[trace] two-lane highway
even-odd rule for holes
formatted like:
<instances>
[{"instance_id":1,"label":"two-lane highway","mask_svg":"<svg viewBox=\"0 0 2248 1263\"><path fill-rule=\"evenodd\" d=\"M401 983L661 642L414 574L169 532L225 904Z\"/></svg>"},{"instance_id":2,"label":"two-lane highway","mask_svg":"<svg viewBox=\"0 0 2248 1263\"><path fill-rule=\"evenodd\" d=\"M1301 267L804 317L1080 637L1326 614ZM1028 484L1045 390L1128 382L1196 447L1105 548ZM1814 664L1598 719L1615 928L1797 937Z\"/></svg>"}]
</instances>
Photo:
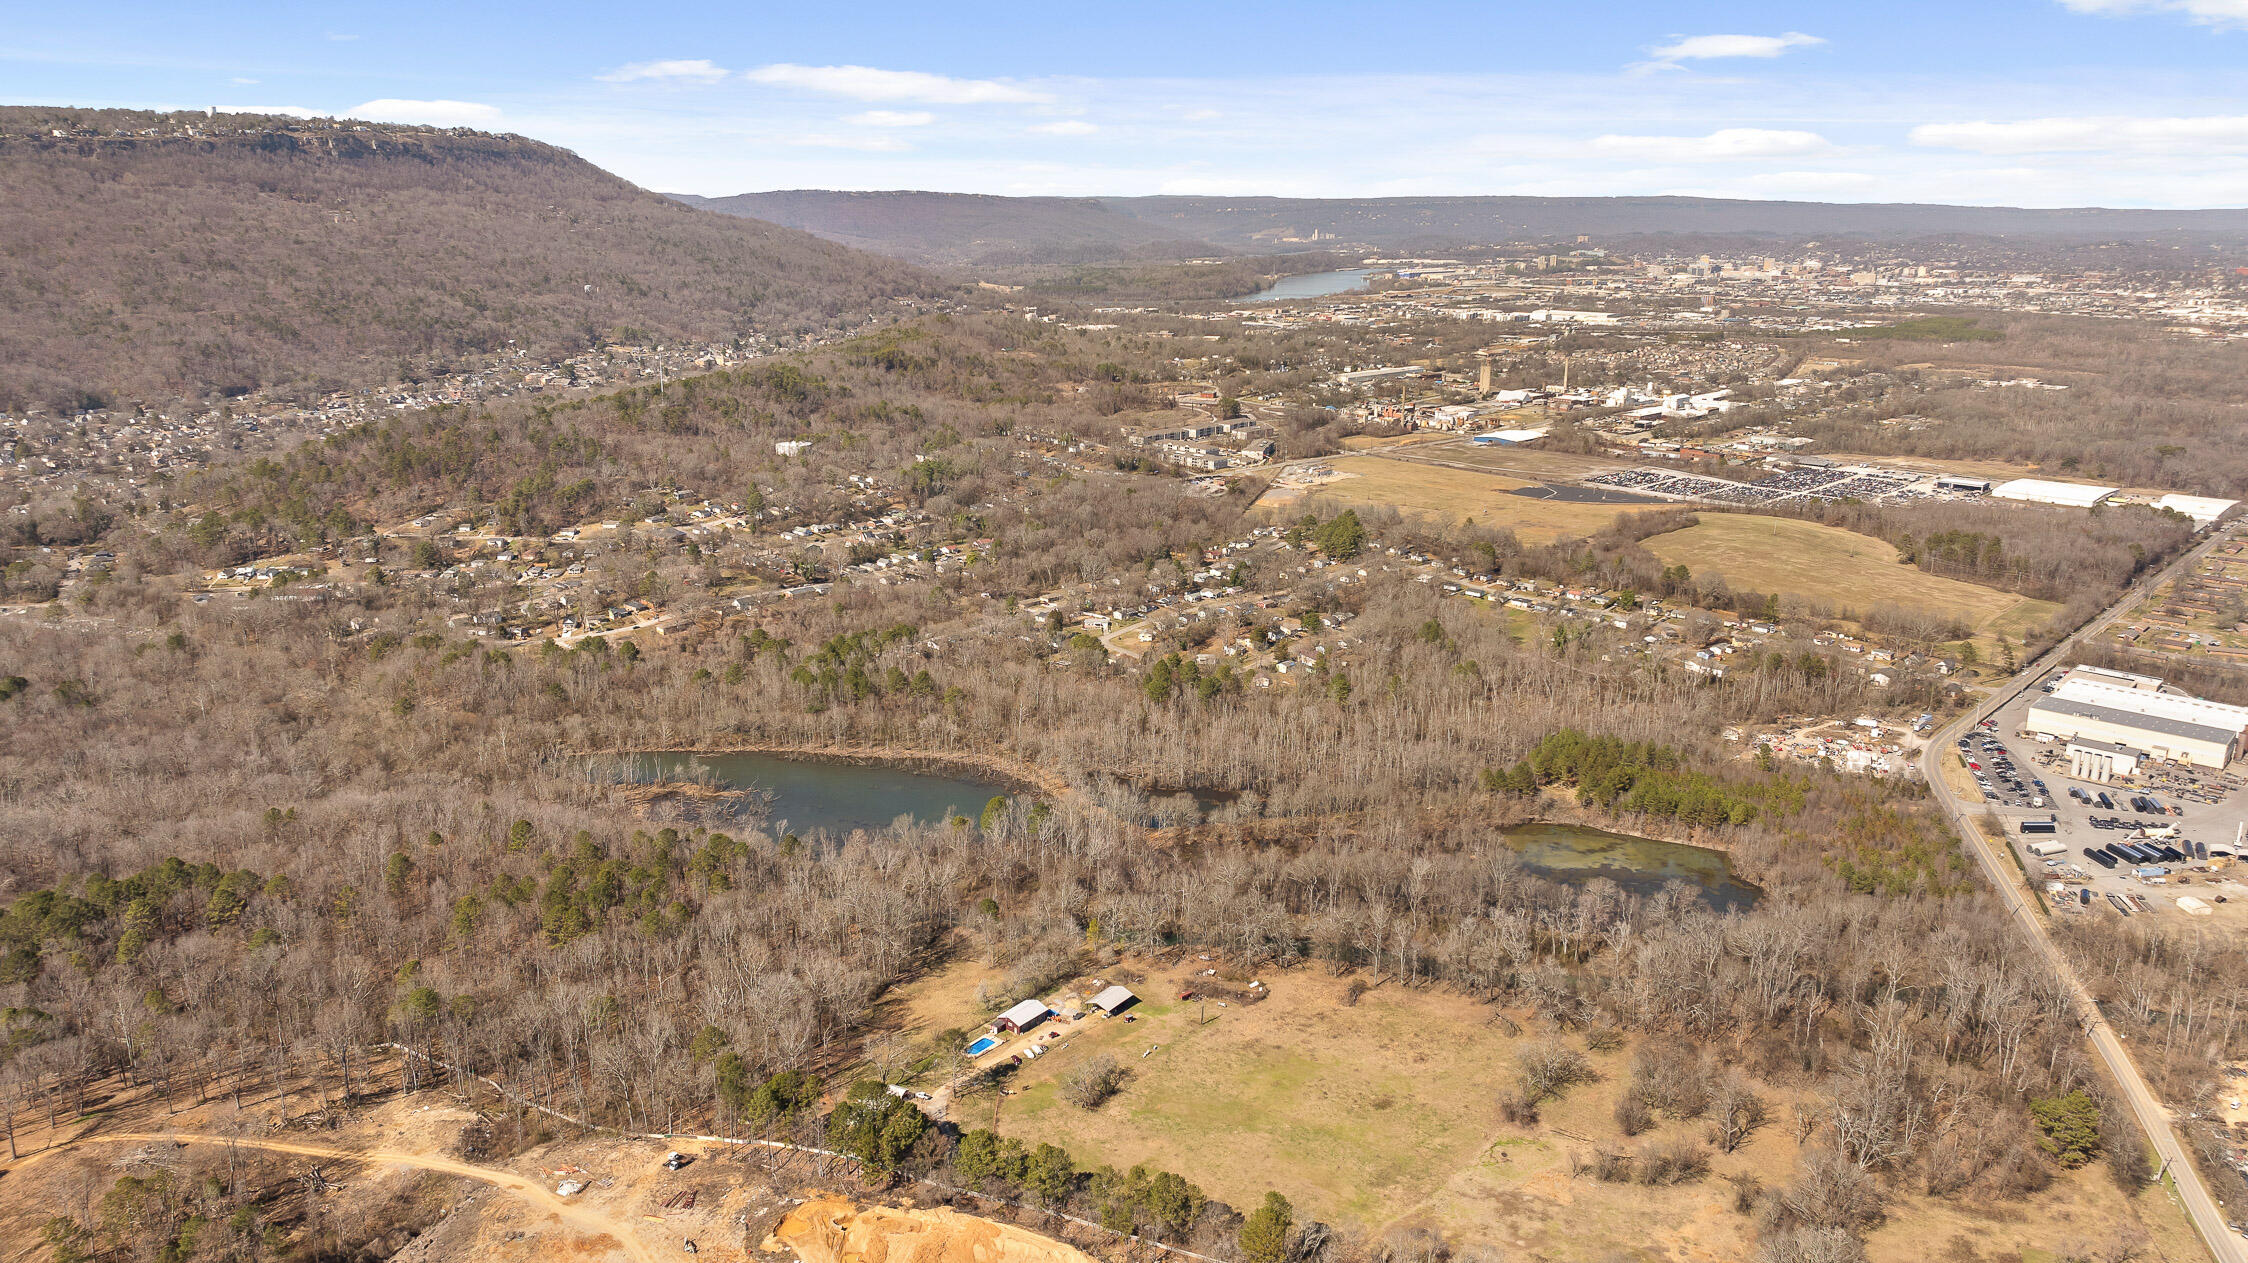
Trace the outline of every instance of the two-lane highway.
<instances>
[{"instance_id":1,"label":"two-lane highway","mask_svg":"<svg viewBox=\"0 0 2248 1263\"><path fill-rule=\"evenodd\" d=\"M2151 1090L2117 1033L2104 1020L2088 989L2050 936L2042 907L2035 902L2022 874L2010 862L2005 841L1988 839L1970 816L1973 807L1950 789L1941 773L1941 760L1961 734L1990 716L2057 667L2069 664L2078 647L2149 597L2161 584L2199 564L2232 530L2221 530L2167 567L2131 586L2117 602L1996 689L1988 701L1932 736L1922 758L1924 776L1936 801L1942 806L2014 921L2072 992L2089 1040L2108 1068L2142 1128L2171 1173L2186 1210L2219 1263L2248 1263L2248 1246L2227 1225L2224 1209L2216 1203L2178 1136L2167 1108Z\"/></svg>"}]
</instances>

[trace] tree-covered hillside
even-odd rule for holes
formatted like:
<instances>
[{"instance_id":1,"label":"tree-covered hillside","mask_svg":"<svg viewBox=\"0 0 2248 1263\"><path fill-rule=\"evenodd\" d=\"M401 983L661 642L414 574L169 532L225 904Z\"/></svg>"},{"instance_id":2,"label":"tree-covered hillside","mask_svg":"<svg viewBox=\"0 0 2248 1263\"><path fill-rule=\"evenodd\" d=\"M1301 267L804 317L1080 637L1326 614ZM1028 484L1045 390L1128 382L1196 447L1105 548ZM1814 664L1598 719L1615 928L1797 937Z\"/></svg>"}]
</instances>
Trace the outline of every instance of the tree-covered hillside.
<instances>
[{"instance_id":1,"label":"tree-covered hillside","mask_svg":"<svg viewBox=\"0 0 2248 1263\"><path fill-rule=\"evenodd\" d=\"M0 409L179 394L236 393L273 384L352 385L395 381L458 358L519 344L538 353L616 338L715 341L816 331L900 297L933 293L935 282L914 269L763 222L694 210L637 188L564 150L514 136L324 120L0 107Z\"/></svg>"}]
</instances>

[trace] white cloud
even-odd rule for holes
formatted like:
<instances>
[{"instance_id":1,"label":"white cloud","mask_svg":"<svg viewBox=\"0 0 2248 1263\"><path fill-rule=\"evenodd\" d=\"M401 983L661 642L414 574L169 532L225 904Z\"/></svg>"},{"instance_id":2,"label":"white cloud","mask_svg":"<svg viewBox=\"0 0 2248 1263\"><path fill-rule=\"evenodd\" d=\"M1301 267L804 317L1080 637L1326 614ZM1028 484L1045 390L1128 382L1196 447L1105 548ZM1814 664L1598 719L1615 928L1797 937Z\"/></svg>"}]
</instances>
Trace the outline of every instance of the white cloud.
<instances>
[{"instance_id":1,"label":"white cloud","mask_svg":"<svg viewBox=\"0 0 2248 1263\"><path fill-rule=\"evenodd\" d=\"M833 149L877 153L892 153L905 151L910 148L904 141L888 135L845 135L826 133L801 133L776 138L780 144L798 148Z\"/></svg>"},{"instance_id":2,"label":"white cloud","mask_svg":"<svg viewBox=\"0 0 2248 1263\"><path fill-rule=\"evenodd\" d=\"M2153 117L2089 116L2085 117L2054 117L2006 122L1977 121L1920 125L1909 132L1912 143L1926 147L1959 149L1988 154L2019 154L2052 152L2205 153L2220 150L2248 150L2248 116Z\"/></svg>"},{"instance_id":3,"label":"white cloud","mask_svg":"<svg viewBox=\"0 0 2248 1263\"><path fill-rule=\"evenodd\" d=\"M1098 130L1096 125L1079 120L1067 119L1032 126L1029 130L1036 133L1058 136L1081 136L1093 134Z\"/></svg>"},{"instance_id":4,"label":"white cloud","mask_svg":"<svg viewBox=\"0 0 2248 1263\"><path fill-rule=\"evenodd\" d=\"M344 112L346 116L377 121L444 127L465 127L486 128L497 124L502 116L499 108L486 104L453 100L376 99L359 104Z\"/></svg>"},{"instance_id":5,"label":"white cloud","mask_svg":"<svg viewBox=\"0 0 2248 1263\"><path fill-rule=\"evenodd\" d=\"M845 121L858 125L874 127L918 127L927 126L935 122L937 116L931 112L921 111L870 110L849 116Z\"/></svg>"},{"instance_id":6,"label":"white cloud","mask_svg":"<svg viewBox=\"0 0 2248 1263\"><path fill-rule=\"evenodd\" d=\"M232 83L238 85L255 85L260 82L258 79L238 76L231 79Z\"/></svg>"},{"instance_id":7,"label":"white cloud","mask_svg":"<svg viewBox=\"0 0 2248 1263\"><path fill-rule=\"evenodd\" d=\"M1672 43L1651 49L1652 56L1662 63L1675 63L1680 61L1737 58L1775 58L1794 48L1825 44L1824 39L1799 32L1788 32L1777 36L1718 34L1674 38Z\"/></svg>"},{"instance_id":8,"label":"white cloud","mask_svg":"<svg viewBox=\"0 0 2248 1263\"><path fill-rule=\"evenodd\" d=\"M753 82L867 101L905 101L952 105L1007 103L1045 103L1052 100L1051 95L1001 81L960 79L918 71L900 71L858 66L809 66L781 63L745 71L743 77Z\"/></svg>"},{"instance_id":9,"label":"white cloud","mask_svg":"<svg viewBox=\"0 0 2248 1263\"><path fill-rule=\"evenodd\" d=\"M1589 143L1594 150L1613 156L1656 162L1718 162L1804 156L1833 148L1822 136L1810 131L1739 128L1720 129L1705 136L1642 136L1609 134L1596 137Z\"/></svg>"},{"instance_id":10,"label":"white cloud","mask_svg":"<svg viewBox=\"0 0 2248 1263\"><path fill-rule=\"evenodd\" d=\"M2227 104L2222 75L2109 82L2072 73L1924 82L1843 66L1814 80L1760 74L1752 84L1698 74L1691 94L1658 80L1540 71L1183 77L1174 79L1028 78L1010 83L1060 97L1054 105L948 106L910 101L857 102L733 78L707 89L657 92L592 83L588 73L525 96L430 90L428 95L490 100L505 111L499 128L556 142L647 187L723 194L758 188L932 189L1084 195L1189 191L1310 196L1465 194L1637 195L1693 192L1721 196L2028 205L2248 205L2248 150L1990 155L1908 141L1913 125L2085 116L2176 117L2248 112L2248 101ZM1095 135L1069 140L1029 129L1075 118L1100 125ZM929 126L876 126L871 115L934 112ZM1688 62L1693 68L1786 66L1802 49L1778 61ZM1200 110L1218 111L1220 123L1189 119Z\"/></svg>"},{"instance_id":11,"label":"white cloud","mask_svg":"<svg viewBox=\"0 0 2248 1263\"><path fill-rule=\"evenodd\" d=\"M2065 7L2076 12L2106 16L2131 16L2149 13L2175 13L2184 15L2198 24L2223 27L2233 26L2248 27L2248 0L2059 0Z\"/></svg>"},{"instance_id":12,"label":"white cloud","mask_svg":"<svg viewBox=\"0 0 2248 1263\"><path fill-rule=\"evenodd\" d=\"M706 59L672 59L630 63L595 77L606 82L631 82L647 80L665 80L709 84L723 80L730 72Z\"/></svg>"}]
</instances>

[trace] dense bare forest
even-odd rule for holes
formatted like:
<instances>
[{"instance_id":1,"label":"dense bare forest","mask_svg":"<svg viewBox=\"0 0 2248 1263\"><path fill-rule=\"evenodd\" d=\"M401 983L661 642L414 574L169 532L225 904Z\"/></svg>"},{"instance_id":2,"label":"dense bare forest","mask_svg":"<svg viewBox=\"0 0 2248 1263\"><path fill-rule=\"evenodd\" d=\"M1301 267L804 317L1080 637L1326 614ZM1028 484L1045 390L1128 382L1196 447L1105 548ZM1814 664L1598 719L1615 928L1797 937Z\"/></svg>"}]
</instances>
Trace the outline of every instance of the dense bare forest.
<instances>
[{"instance_id":1,"label":"dense bare forest","mask_svg":"<svg viewBox=\"0 0 2248 1263\"><path fill-rule=\"evenodd\" d=\"M1916 383L1865 407L1807 423L1799 430L1836 451L2021 462L2068 480L2237 497L2248 479L2236 439L2248 407L2228 386L2241 375L2244 350L2236 343L2185 340L2130 323L1989 314L1983 320L2003 331L2004 341L1955 346L1928 344L1866 344L1866 371L1894 371ZM2033 373L2067 390L1977 388L1954 376L2013 377Z\"/></svg>"},{"instance_id":2,"label":"dense bare forest","mask_svg":"<svg viewBox=\"0 0 2248 1263\"><path fill-rule=\"evenodd\" d=\"M342 434L161 488L150 501L29 505L13 542L34 569L44 540L99 540L115 553L49 615L0 625L0 1089L29 1111L66 1108L101 1075L154 1084L167 1099L273 1089L308 1074L317 1098L349 1097L370 1044L395 1039L575 1117L643 1130L689 1125L816 1137L862 1152L876 1168L935 1173L1231 1252L1250 1221L1169 1185L1121 1192L1115 1176L1009 1151L991 1137L909 1128L883 1103L805 1078L848 1066L871 1005L947 953L978 953L1027 992L1127 954L1205 950L1242 969L1302 965L1443 986L1527 1015L1553 1037L1559 1078L1462 1106L1524 1125L1567 1076L1568 1055L1627 1035L1657 1047L1635 1093L1643 1108L1743 1128L1790 1125L1811 1145L1785 1187L1740 1190L1771 1263L1855 1258L1886 1199L1908 1195L2001 1205L2099 1153L2135 1189L2147 1175L2124 1112L2099 1106L2104 1089L2063 989L2026 961L1933 808L1911 785L1776 767L1723 743L1727 724L1854 712L1868 686L1809 646L1743 662L1718 686L1628 652L1630 634L1596 626L1519 640L1490 612L1378 568L1389 546L1507 575L1533 575L1759 612L1769 600L1665 569L1639 543L1692 519L1652 513L1590 539L1532 547L1506 533L1391 517L1295 522L1284 550L1242 554L1228 585L1259 594L1194 635L1228 642L1293 628L1319 638L1291 687L1254 689L1171 632L1135 673L1060 615L1178 587L1208 550L1241 538L1253 481L1218 492L1061 458L1081 435L1109 434L1104 388L1150 386L1178 368L1172 342L1141 330L1071 331L1015 316L936 317L739 369L562 403L443 410ZM713 795L620 784L610 755L651 749L871 750L998 769L1026 787L980 820L794 837ZM1961 508L1909 521L1846 505L1834 522L1895 541L1925 567L2027 590L2109 591L2184 540L2172 519ZM512 536L539 562L579 564L596 594L663 596L682 617L666 634L505 647L463 623L521 597L497 570L448 565L436 539L373 538L367 524L456 515ZM1684 887L1631 894L1541 878L1490 832L1550 812L1722 846L1762 892L1756 907L1720 914ZM2181 1045L2172 1092L2205 1092L2210 1062L2237 1049L2229 1007L2158 984L2190 944L2088 942L2122 1022ZM864 562L783 531L845 519L916 516L961 562L920 581L739 605L729 594L831 577ZM1213 377L1280 388L1314 376L1312 338L1228 333L1206 345ZM252 596L183 600L179 575L298 548L347 563L316 585L284 576ZM742 506L752 539L695 542L668 529L672 487ZM1646 1171L1629 1117L1601 1141L1621 1171ZM1367 582L1340 587L1308 563L1362 550ZM1231 810L1209 824L1169 790L1228 790ZM548 536L613 513L622 528L582 546ZM1808 1102L1786 1125L1750 1107L1759 1090ZM1330 1258L1382 1257L1387 1245L1337 1238ZM2090 1130L2060 1147L2050 1117L2071 1111Z\"/></svg>"},{"instance_id":3,"label":"dense bare forest","mask_svg":"<svg viewBox=\"0 0 2248 1263\"><path fill-rule=\"evenodd\" d=\"M736 1056L735 1083L825 1063L873 997L957 926L1034 988L1092 945L1107 952L1197 945L1252 967L1310 961L1426 979L1528 1007L1559 1030L1667 1031L1776 1081L1817 1087L1831 1098L1836 1163L1803 1179L1849 1181L1855 1209L1837 1219L1774 1200L1772 1240L1865 1229L1884 1181L1975 1200L2039 1187L2046 1171L2023 1100L2097 1085L2053 981L2026 971L1934 817L1913 797L1827 777L1711 767L1667 744L1704 730L1704 708L1647 696L1594 658L1554 660L1457 628L1453 646L1368 627L1369 641L1408 640L1389 687L1340 704L1331 695L1157 702L1134 682L922 657L915 639L882 651L936 671L944 689L891 693L808 713L786 651L722 637L629 661L590 652L519 661L458 642L379 644L264 606L143 623L145 632L16 632L4 652L31 684L12 704L7 987L20 1035L6 1075L25 1101L64 1098L90 1073L122 1071L195 1095L315 1066L340 1093L351 1050L384 1035L424 1046L582 1116L659 1129L730 1110L714 1060L688 1054L699 1033ZM1010 755L1071 774L1073 792L1018 803L974 828L910 827L801 845L745 822L640 819L568 749L746 738L903 738L987 750L999 732ZM1682 800L1665 783L1713 797L1724 838L1767 893L1757 911L1720 918L1682 890L1647 899L1552 885L1481 842L1490 826L1535 810L1506 776L1456 786L1458 768L1487 760L1659 830ZM1214 836L1189 849L1149 848L1128 823L1149 808L1096 772L1118 767L1221 778L1252 762L1296 771L1266 787L1280 809L1354 808L1262 841ZM1478 653L1486 678L1460 697L1440 654ZM1586 714L1621 745L1556 744L1551 735ZM1181 767L1130 761L1131 751L1175 748ZM1087 732L1085 713L1129 717Z\"/></svg>"},{"instance_id":4,"label":"dense bare forest","mask_svg":"<svg viewBox=\"0 0 2248 1263\"><path fill-rule=\"evenodd\" d=\"M1214 247L1107 210L1096 198L1008 197L956 193L795 190L714 196L681 196L679 200L715 211L776 223L866 250L931 266L994 266L1176 259L1214 254Z\"/></svg>"},{"instance_id":5,"label":"dense bare forest","mask_svg":"<svg viewBox=\"0 0 2248 1263\"><path fill-rule=\"evenodd\" d=\"M174 115L0 108L0 208L11 234L0 268L0 408L70 407L145 398L235 393L279 383L328 389L409 379L428 367L515 344L542 354L614 341L725 340L823 330L892 298L933 295L941 286L919 271L766 223L694 210L634 187L559 149L521 138L442 130L235 115L196 120L189 135Z\"/></svg>"}]
</instances>

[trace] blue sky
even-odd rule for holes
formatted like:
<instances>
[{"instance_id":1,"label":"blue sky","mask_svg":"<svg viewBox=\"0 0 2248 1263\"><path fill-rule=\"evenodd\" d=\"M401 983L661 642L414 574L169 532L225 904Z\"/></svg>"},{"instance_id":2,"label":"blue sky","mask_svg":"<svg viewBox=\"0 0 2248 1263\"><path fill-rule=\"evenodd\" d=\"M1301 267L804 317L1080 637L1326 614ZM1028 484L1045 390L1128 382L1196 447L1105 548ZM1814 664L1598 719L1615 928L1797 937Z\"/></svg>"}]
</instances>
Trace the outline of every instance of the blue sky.
<instances>
[{"instance_id":1,"label":"blue sky","mask_svg":"<svg viewBox=\"0 0 2248 1263\"><path fill-rule=\"evenodd\" d=\"M1104 5L712 4L31 4L8 0L0 27L0 100L52 104L280 109L511 130L562 145L649 188L712 194L790 187L917 188L1000 193L1193 193L1364 196L1465 193L1662 194L2037 205L2248 206L2248 0L2005 0L1866 4L1642 3L1129 3Z\"/></svg>"}]
</instances>

